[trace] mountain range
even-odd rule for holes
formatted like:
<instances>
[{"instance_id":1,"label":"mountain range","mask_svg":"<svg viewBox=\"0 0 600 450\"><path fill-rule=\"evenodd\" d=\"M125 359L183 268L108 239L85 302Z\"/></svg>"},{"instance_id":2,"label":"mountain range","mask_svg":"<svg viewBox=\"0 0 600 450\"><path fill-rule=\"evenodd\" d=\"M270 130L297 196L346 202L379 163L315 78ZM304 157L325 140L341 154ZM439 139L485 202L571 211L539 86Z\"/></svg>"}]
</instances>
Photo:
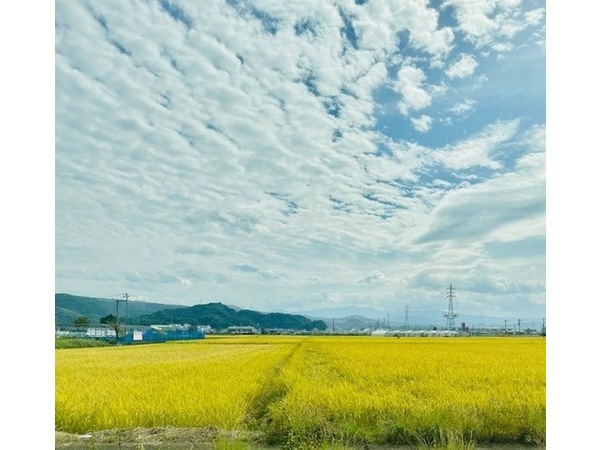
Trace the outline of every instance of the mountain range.
<instances>
[{"instance_id":1,"label":"mountain range","mask_svg":"<svg viewBox=\"0 0 600 450\"><path fill-rule=\"evenodd\" d=\"M101 318L111 315L118 316L120 322L135 325L172 324L208 325L217 330L226 328L230 326L253 326L257 328L297 330L324 330L328 327L325 322L319 319L313 320L301 315L277 312L267 313L230 307L221 303L209 303L190 306L182 306L136 301L128 301L76 296L61 293L55 295L55 325L72 325L77 318L84 316L88 318L92 324L99 324Z\"/></svg>"},{"instance_id":2,"label":"mountain range","mask_svg":"<svg viewBox=\"0 0 600 450\"><path fill-rule=\"evenodd\" d=\"M398 329L405 326L406 318L404 308L387 312L364 306L347 306L335 308L325 308L305 311L300 314L282 310L274 312L263 312L248 310L232 305L227 305L218 302L187 306L153 302L137 301L119 299L119 318L124 323L129 317L129 323L138 325L151 324L185 323L204 325L210 325L216 329L234 325L248 325L266 328L299 329L357 330L385 327ZM83 316L88 317L92 324L98 324L101 318L111 314L116 315L116 299L77 296L58 292L55 296L55 325L71 325L76 318ZM443 310L414 310L408 312L408 327L415 328L443 327L446 321ZM469 327L504 327L504 319L479 315L464 314L459 311L455 323L458 327L464 322ZM540 320L532 319L521 319L522 328L541 328ZM516 327L517 319L508 318L507 326L511 328Z\"/></svg>"}]
</instances>

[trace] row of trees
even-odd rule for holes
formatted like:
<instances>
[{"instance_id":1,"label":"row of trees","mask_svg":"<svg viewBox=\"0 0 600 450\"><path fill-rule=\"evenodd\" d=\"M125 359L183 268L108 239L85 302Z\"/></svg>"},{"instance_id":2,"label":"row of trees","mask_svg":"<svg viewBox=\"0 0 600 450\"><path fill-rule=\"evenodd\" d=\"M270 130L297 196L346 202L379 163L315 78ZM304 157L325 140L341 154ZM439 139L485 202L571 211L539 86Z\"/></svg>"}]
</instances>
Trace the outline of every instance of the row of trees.
<instances>
[{"instance_id":1,"label":"row of trees","mask_svg":"<svg viewBox=\"0 0 600 450\"><path fill-rule=\"evenodd\" d=\"M107 316L100 318L100 323L108 326L115 331L116 335L116 339L118 340L121 334L122 329L118 320L116 316L112 314L107 315ZM88 328L91 324L91 319L85 316L79 316L74 321L74 325L79 328Z\"/></svg>"}]
</instances>

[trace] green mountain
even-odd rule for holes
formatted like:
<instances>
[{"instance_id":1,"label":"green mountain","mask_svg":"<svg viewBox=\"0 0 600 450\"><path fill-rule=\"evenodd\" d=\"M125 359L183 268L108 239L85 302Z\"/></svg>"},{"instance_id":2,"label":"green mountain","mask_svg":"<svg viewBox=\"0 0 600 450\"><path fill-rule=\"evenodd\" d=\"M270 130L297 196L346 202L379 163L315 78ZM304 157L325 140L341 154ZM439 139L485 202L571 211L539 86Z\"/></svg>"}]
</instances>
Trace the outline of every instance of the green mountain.
<instances>
[{"instance_id":1,"label":"green mountain","mask_svg":"<svg viewBox=\"0 0 600 450\"><path fill-rule=\"evenodd\" d=\"M89 318L92 324L99 324L100 318L104 317L110 314L116 315L116 299L109 299L77 296L61 293L55 294L55 325L71 325L77 317L85 316ZM126 307L124 299L119 299L119 316L124 320L128 311L131 324L135 317L146 314L151 314L160 310L167 310L171 308L179 308L180 306L165 304L129 300Z\"/></svg>"},{"instance_id":2,"label":"green mountain","mask_svg":"<svg viewBox=\"0 0 600 450\"><path fill-rule=\"evenodd\" d=\"M236 310L220 303L208 303L182 308L163 310L136 318L136 323L143 325L166 323L185 323L193 325L208 325L216 329L222 329L231 326L253 326L259 328L271 328L303 330L325 330L328 326L321 320L312 320L300 315L280 313L265 313L249 310Z\"/></svg>"},{"instance_id":3,"label":"green mountain","mask_svg":"<svg viewBox=\"0 0 600 450\"><path fill-rule=\"evenodd\" d=\"M130 324L141 325L184 323L194 325L209 325L215 329L223 329L229 326L253 326L259 328L272 328L302 330L324 330L328 327L323 320L312 320L304 316L284 313L263 313L251 310L235 309L220 303L201 304L189 307L129 300L127 307ZM98 324L101 318L111 314L116 315L116 299L108 299L77 296L61 293L55 295L55 325L71 325L77 317L85 316L89 318L93 324ZM126 306L123 299L119 299L119 316L121 321L125 321L126 313Z\"/></svg>"}]
</instances>

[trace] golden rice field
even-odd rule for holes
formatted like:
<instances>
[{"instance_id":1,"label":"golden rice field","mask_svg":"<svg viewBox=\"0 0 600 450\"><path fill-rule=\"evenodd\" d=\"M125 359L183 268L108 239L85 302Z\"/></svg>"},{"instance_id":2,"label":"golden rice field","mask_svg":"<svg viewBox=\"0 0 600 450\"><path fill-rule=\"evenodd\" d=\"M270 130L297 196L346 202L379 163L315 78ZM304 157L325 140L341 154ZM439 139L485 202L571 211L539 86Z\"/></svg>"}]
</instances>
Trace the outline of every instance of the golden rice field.
<instances>
[{"instance_id":1,"label":"golden rice field","mask_svg":"<svg viewBox=\"0 0 600 450\"><path fill-rule=\"evenodd\" d=\"M55 427L57 431L80 433L110 429L166 427L214 427L224 430L258 431L265 445L298 448L334 443L346 445L414 445L437 446L451 442L473 444L492 443L545 444L546 424L546 340L540 337L496 338L425 338L281 336L211 337L205 340L145 345L55 350Z\"/></svg>"}]
</instances>

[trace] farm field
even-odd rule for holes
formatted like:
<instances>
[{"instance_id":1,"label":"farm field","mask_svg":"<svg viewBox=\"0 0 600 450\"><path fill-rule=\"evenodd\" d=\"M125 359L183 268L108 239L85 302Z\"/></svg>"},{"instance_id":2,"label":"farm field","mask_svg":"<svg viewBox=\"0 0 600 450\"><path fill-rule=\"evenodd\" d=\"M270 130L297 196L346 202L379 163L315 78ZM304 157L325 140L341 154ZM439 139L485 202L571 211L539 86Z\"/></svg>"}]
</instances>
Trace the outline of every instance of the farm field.
<instances>
[{"instance_id":1,"label":"farm field","mask_svg":"<svg viewBox=\"0 0 600 450\"><path fill-rule=\"evenodd\" d=\"M200 430L191 440L211 439L216 446L223 439L236 441L241 446L224 448L359 448L383 446L434 448L478 448L489 444L544 446L546 429L546 340L540 337L490 338L425 338L274 336L211 336L205 340L131 346L61 349L55 350L55 428L58 434L92 435L107 430L176 430Z\"/></svg>"}]
</instances>

